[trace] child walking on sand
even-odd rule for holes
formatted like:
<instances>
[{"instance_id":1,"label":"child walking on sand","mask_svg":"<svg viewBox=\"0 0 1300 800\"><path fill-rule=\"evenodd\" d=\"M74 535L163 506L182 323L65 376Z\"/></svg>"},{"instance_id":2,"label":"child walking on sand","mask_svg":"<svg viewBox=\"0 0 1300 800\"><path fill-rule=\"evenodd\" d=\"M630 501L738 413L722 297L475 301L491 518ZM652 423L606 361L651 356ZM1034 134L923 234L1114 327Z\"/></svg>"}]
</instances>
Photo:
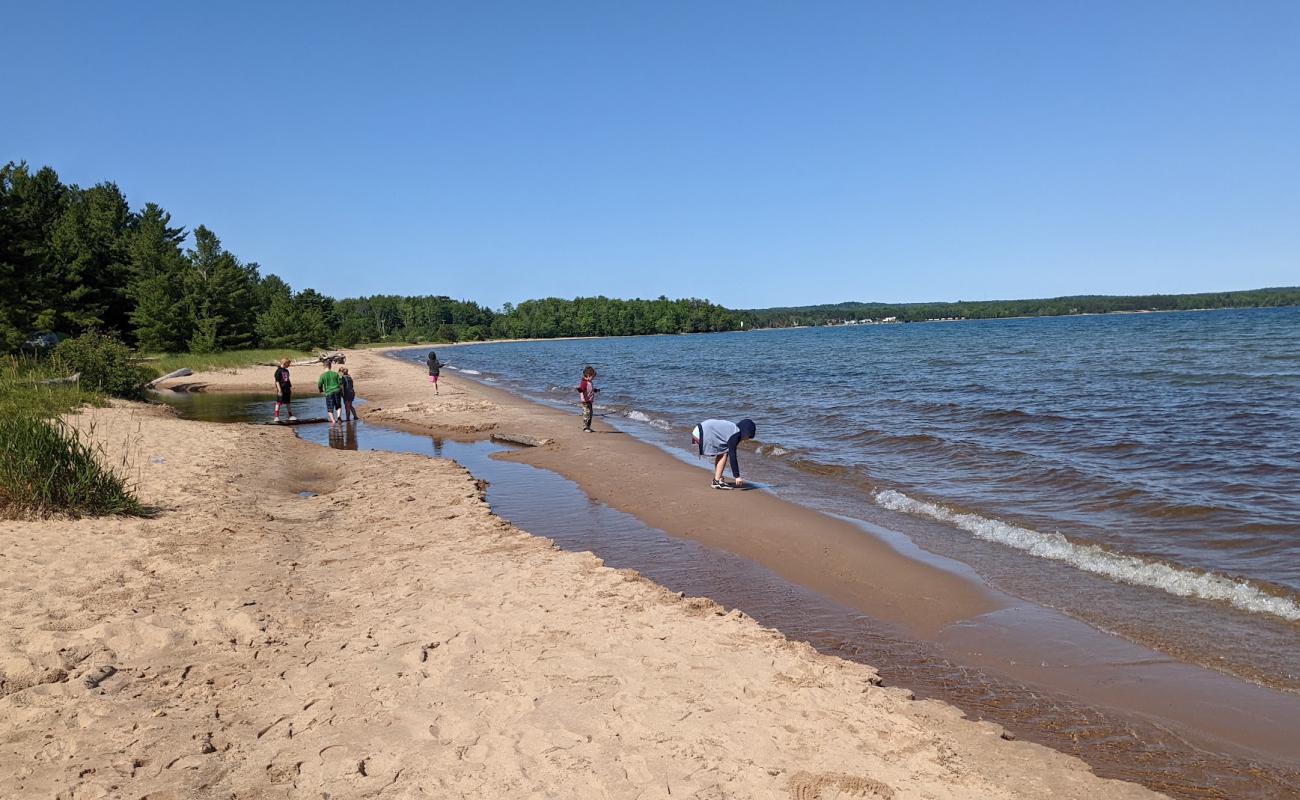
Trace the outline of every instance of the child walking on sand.
<instances>
[{"instance_id":1,"label":"child walking on sand","mask_svg":"<svg viewBox=\"0 0 1300 800\"><path fill-rule=\"evenodd\" d=\"M722 420L710 419L698 424L692 431L692 443L697 445L700 456L711 456L715 458L714 476L712 486L716 489L729 489L744 486L737 458L737 448L742 439L753 439L756 433L755 423L749 419L743 419L737 423ZM734 484L726 482L723 478L723 472L729 461L734 477Z\"/></svg>"},{"instance_id":2,"label":"child walking on sand","mask_svg":"<svg viewBox=\"0 0 1300 800\"><path fill-rule=\"evenodd\" d=\"M349 421L357 419L358 417L353 406L353 402L355 398L354 380L350 375L347 367L339 369L340 376L341 390L343 405L343 416L345 421Z\"/></svg>"},{"instance_id":3,"label":"child walking on sand","mask_svg":"<svg viewBox=\"0 0 1300 800\"><path fill-rule=\"evenodd\" d=\"M435 395L439 394L438 385L441 367L446 365L445 363L438 361L435 351L431 351L427 358L427 362L429 381L435 386Z\"/></svg>"},{"instance_id":4,"label":"child walking on sand","mask_svg":"<svg viewBox=\"0 0 1300 800\"><path fill-rule=\"evenodd\" d=\"M336 419L336 411L342 417L342 385L339 373L335 372L331 361L326 361L326 371L322 373L318 381L318 390L324 394L327 413L331 426L339 423Z\"/></svg>"},{"instance_id":5,"label":"child walking on sand","mask_svg":"<svg viewBox=\"0 0 1300 800\"><path fill-rule=\"evenodd\" d=\"M291 362L289 358L282 358L275 372L274 377L277 395L274 417L276 422L280 422L280 411L282 405L286 412L288 421L296 421L296 417L291 412L291 381L289 369Z\"/></svg>"},{"instance_id":6,"label":"child walking on sand","mask_svg":"<svg viewBox=\"0 0 1300 800\"><path fill-rule=\"evenodd\" d=\"M583 432L593 432L592 426L594 398L599 389L594 386L594 380L598 373L590 364L584 368L580 383L576 390L580 395L580 401L582 408Z\"/></svg>"}]
</instances>

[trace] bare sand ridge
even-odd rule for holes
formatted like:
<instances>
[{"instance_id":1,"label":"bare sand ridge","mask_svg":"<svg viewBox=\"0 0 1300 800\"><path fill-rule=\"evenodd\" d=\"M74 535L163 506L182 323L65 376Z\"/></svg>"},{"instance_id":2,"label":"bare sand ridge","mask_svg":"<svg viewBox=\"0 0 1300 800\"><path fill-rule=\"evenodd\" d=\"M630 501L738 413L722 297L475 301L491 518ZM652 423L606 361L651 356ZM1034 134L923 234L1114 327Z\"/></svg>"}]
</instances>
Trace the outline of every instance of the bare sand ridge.
<instances>
[{"instance_id":1,"label":"bare sand ridge","mask_svg":"<svg viewBox=\"0 0 1300 800\"><path fill-rule=\"evenodd\" d=\"M142 499L159 509L154 519L0 522L0 797L261 797L862 798L1117 798L1157 796L1138 786L1096 778L1082 762L1037 745L1003 740L996 725L967 721L951 706L880 686L870 668L815 653L707 600L681 598L629 572L608 569L589 553L565 553L492 515L472 477L452 462L407 455L330 450L296 439L290 430L180 421L159 409L122 403L75 418L113 456L129 454ZM374 420L416 422L435 408L454 425L509 427L507 407L450 379L436 402L408 367L360 353L351 364ZM377 385L389 370L423 397L394 405ZM261 377L257 371L213 378L232 388Z\"/></svg>"}]
</instances>

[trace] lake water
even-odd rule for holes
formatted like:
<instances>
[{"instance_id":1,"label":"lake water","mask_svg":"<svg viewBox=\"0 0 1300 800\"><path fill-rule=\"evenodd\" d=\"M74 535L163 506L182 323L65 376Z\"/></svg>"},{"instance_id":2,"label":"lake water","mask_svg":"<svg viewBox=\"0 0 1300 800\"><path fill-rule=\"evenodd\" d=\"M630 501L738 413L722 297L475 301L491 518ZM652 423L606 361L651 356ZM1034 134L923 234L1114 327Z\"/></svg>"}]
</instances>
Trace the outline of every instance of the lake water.
<instances>
[{"instance_id":1,"label":"lake water","mask_svg":"<svg viewBox=\"0 0 1300 800\"><path fill-rule=\"evenodd\" d=\"M902 531L929 550L965 561L995 585L1185 659L1290 691L1300 690L1300 367L1300 308L843 327L723 334L469 345L441 352L456 370L550 404L573 408L581 367L590 363L600 371L598 411L620 427L692 460L688 429L703 418L755 419L758 439L740 458L747 474L796 501Z\"/></svg>"}]
</instances>

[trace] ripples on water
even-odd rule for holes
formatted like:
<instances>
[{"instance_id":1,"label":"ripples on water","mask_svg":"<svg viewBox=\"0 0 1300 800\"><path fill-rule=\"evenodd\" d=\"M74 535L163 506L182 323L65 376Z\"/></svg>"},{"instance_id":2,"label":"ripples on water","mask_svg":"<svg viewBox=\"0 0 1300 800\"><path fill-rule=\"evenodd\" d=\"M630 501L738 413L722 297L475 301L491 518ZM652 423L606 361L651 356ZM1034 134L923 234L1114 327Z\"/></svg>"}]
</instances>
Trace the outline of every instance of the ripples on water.
<instances>
[{"instance_id":1,"label":"ripples on water","mask_svg":"<svg viewBox=\"0 0 1300 800\"><path fill-rule=\"evenodd\" d=\"M1300 308L827 328L711 335L491 344L449 350L454 367L493 377L549 402L568 404L584 363L598 367L605 410L649 439L681 449L689 426L704 417L755 418L760 443L747 466L795 499L864 518L898 512L928 523L908 531L926 546L962 557L1001 585L1142 638L1141 614L1121 607L1148 599L1147 613L1173 599L1221 606L1213 619L1188 622L1181 635L1146 623L1147 637L1182 655L1198 649L1193 640L1222 633L1230 654L1209 648L1198 661L1224 661L1265 682L1295 689L1300 582ZM1117 595L1099 579L1166 595ZM1059 569L1025 561L1050 559L1076 575L1063 587ZM1095 605L1099 593L1113 602Z\"/></svg>"}]
</instances>

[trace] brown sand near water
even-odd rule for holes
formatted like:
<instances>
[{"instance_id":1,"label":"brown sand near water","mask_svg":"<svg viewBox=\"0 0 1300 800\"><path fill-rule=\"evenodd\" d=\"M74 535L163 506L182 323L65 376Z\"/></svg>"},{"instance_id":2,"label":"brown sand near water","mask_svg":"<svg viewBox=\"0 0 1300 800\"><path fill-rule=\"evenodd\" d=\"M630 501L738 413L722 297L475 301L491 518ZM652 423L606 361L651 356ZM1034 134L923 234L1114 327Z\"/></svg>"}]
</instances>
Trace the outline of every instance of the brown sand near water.
<instances>
[{"instance_id":1,"label":"brown sand near water","mask_svg":"<svg viewBox=\"0 0 1300 800\"><path fill-rule=\"evenodd\" d=\"M1080 761L1033 744L1003 740L996 726L964 720L954 708L934 701L911 701L906 690L877 687L872 669L818 654L707 600L681 598L629 572L608 569L589 553L567 553L492 516L471 476L454 463L408 455L330 450L296 439L290 430L182 421L142 404L120 404L75 418L113 455L128 454L142 499L158 510L153 518L0 522L0 797L348 797L999 798L1156 796L1137 786L1095 778Z\"/></svg>"}]
</instances>

